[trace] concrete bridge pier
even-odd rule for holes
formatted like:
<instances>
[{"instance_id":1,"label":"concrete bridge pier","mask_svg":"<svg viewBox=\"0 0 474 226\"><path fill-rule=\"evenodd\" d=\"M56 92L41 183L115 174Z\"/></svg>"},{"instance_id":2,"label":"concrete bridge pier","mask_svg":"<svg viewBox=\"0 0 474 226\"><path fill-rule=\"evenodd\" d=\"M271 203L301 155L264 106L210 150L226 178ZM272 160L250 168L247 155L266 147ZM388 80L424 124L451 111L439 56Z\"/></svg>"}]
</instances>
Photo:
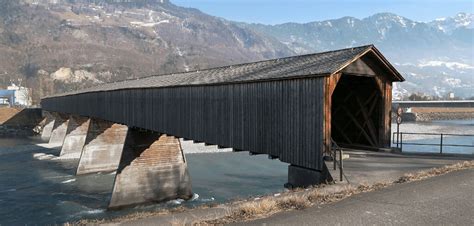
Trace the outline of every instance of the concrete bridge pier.
<instances>
[{"instance_id":1,"label":"concrete bridge pier","mask_svg":"<svg viewBox=\"0 0 474 226\"><path fill-rule=\"evenodd\" d=\"M45 141L49 142L54 125L55 121L55 119L51 112L45 111L44 110L43 114L45 118L45 123L43 128L41 132L41 138L44 142Z\"/></svg>"},{"instance_id":2,"label":"concrete bridge pier","mask_svg":"<svg viewBox=\"0 0 474 226\"><path fill-rule=\"evenodd\" d=\"M58 113L51 113L54 118L54 124L49 141L49 144L62 145L64 141L66 134L68 126L69 118L67 115Z\"/></svg>"},{"instance_id":3,"label":"concrete bridge pier","mask_svg":"<svg viewBox=\"0 0 474 226\"><path fill-rule=\"evenodd\" d=\"M323 168L321 171L307 168L301 167L294 165L288 165L288 183L284 185L289 188L302 187L308 187L310 186L328 182L333 181L333 179L325 163L323 161Z\"/></svg>"},{"instance_id":4,"label":"concrete bridge pier","mask_svg":"<svg viewBox=\"0 0 474 226\"><path fill-rule=\"evenodd\" d=\"M85 145L86 137L88 132L90 121L87 117L75 116L71 115L68 124L66 134L60 154L60 156L66 156L70 158L80 158L81 153L84 145Z\"/></svg>"},{"instance_id":5,"label":"concrete bridge pier","mask_svg":"<svg viewBox=\"0 0 474 226\"><path fill-rule=\"evenodd\" d=\"M80 159L76 173L77 175L101 172L109 172L117 170L127 134L128 128L127 126L118 124L112 122L96 119L90 119L89 127Z\"/></svg>"},{"instance_id":6,"label":"concrete bridge pier","mask_svg":"<svg viewBox=\"0 0 474 226\"><path fill-rule=\"evenodd\" d=\"M109 208L114 209L122 207L144 203L159 202L179 198L185 199L190 199L193 194L191 190L191 182L187 167L187 163L178 138L174 137L150 132L146 132L130 129L127 138L118 170L116 175L115 182Z\"/></svg>"}]
</instances>

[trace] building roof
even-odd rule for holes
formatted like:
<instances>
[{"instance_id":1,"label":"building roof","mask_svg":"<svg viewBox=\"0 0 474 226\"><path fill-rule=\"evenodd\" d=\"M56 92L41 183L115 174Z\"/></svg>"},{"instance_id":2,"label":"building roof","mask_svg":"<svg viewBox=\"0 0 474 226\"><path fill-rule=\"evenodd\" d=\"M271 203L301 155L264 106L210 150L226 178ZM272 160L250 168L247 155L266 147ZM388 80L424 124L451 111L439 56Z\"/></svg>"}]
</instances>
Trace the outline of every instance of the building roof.
<instances>
[{"instance_id":1,"label":"building roof","mask_svg":"<svg viewBox=\"0 0 474 226\"><path fill-rule=\"evenodd\" d=\"M330 76L340 71L353 62L370 52L377 57L392 76L393 81L404 81L404 79L400 74L382 55L373 45L362 46L332 51L270 60L227 66L196 71L163 75L158 75L132 80L126 80L118 82L103 84L93 87L81 90L59 94L49 97L65 96L91 92L96 92L140 88L150 88L203 85L209 85L250 82L299 78L304 77L311 77Z\"/></svg>"}]
</instances>

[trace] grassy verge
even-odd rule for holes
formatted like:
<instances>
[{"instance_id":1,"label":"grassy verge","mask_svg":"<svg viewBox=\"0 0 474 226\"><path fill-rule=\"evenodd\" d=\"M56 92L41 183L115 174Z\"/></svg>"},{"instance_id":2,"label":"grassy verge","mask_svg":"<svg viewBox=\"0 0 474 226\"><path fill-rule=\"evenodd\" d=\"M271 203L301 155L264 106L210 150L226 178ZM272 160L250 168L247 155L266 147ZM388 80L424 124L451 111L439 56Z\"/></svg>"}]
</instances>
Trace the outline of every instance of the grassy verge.
<instances>
[{"instance_id":1,"label":"grassy verge","mask_svg":"<svg viewBox=\"0 0 474 226\"><path fill-rule=\"evenodd\" d=\"M465 161L459 163L442 167L406 174L392 182L371 184L371 185L364 184L356 186L352 185L335 185L315 187L304 189L297 189L286 192L277 197L272 195L259 198L256 200L246 200L225 204L227 209L223 216L215 216L212 220L192 221L191 222L186 219L176 219L169 224L174 225L220 225L228 223L253 220L268 217L276 213L284 211L304 209L316 205L320 205L335 202L356 194L377 190L395 184L407 183L413 181L417 181L459 170L474 168L474 161ZM173 209L151 212L140 212L113 219L91 220L83 220L73 223L74 225L97 224L130 221L151 217L162 216L191 210L184 207L178 207ZM196 208L203 209L212 208L213 206L204 205Z\"/></svg>"},{"instance_id":2,"label":"grassy verge","mask_svg":"<svg viewBox=\"0 0 474 226\"><path fill-rule=\"evenodd\" d=\"M417 181L440 175L459 170L465 169L474 168L474 161L467 161L438 168L434 168L429 170L406 174L393 182L383 183L377 183L370 185L362 185L356 186L348 185L344 186L338 191L332 192L328 190L324 191L318 188L312 188L305 191L287 195L280 198L271 197L267 197L257 201L246 202L238 206L225 217L208 221L199 222L195 222L192 224L210 224L212 225L246 221L267 217L279 212L297 209L303 209L314 205L318 205L335 202L356 194L377 190L395 184L405 183L413 181Z\"/></svg>"}]
</instances>

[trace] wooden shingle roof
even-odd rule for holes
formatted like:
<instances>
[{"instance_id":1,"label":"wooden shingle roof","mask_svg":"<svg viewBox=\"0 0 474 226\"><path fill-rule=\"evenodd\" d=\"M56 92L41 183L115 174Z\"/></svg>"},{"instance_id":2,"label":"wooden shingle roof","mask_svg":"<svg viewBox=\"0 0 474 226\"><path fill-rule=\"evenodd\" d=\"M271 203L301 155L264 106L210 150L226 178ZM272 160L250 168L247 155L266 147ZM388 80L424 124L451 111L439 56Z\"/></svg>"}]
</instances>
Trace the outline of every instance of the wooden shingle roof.
<instances>
[{"instance_id":1,"label":"wooden shingle roof","mask_svg":"<svg viewBox=\"0 0 474 226\"><path fill-rule=\"evenodd\" d=\"M370 52L375 55L392 75L393 81L404 81L403 77L396 70L380 53L373 45L362 46L332 51L270 60L227 66L189 72L153 76L137 79L104 84L81 90L50 96L52 97L73 95L82 93L141 88L152 88L201 85L211 85L276 80L291 79L305 77L310 77L329 76L340 71L350 64L364 55Z\"/></svg>"}]
</instances>

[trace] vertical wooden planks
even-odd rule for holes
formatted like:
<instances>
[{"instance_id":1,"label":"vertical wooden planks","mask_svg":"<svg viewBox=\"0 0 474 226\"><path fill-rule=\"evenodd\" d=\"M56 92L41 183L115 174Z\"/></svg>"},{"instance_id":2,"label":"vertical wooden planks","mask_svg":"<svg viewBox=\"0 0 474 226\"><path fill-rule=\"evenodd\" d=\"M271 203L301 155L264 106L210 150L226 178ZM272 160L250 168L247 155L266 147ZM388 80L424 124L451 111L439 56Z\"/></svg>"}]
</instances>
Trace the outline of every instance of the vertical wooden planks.
<instances>
[{"instance_id":1,"label":"vertical wooden planks","mask_svg":"<svg viewBox=\"0 0 474 226\"><path fill-rule=\"evenodd\" d=\"M210 86L200 86L134 89L79 94L74 96L60 97L48 99L43 102L43 108L52 111L76 113L80 115L107 120L134 127L146 129L179 137L183 137L217 145L279 157L282 161L309 168L319 169L325 131L324 114L327 106L325 100L325 93L326 77L286 80Z\"/></svg>"}]
</instances>

